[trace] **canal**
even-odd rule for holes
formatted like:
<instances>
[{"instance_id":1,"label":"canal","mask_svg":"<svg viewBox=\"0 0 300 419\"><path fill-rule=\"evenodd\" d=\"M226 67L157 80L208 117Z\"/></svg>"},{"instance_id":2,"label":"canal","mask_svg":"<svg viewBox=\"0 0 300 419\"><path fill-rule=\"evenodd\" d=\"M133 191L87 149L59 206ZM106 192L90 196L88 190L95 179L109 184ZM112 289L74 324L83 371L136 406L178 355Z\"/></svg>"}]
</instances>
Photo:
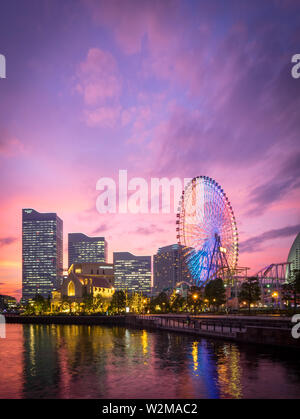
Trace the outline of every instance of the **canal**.
<instances>
[{"instance_id":1,"label":"canal","mask_svg":"<svg viewBox=\"0 0 300 419\"><path fill-rule=\"evenodd\" d=\"M6 339L0 339L0 398L175 398L300 398L300 364L297 352L252 345L247 346L225 341L203 338L163 331L151 331L103 326L6 324Z\"/></svg>"}]
</instances>

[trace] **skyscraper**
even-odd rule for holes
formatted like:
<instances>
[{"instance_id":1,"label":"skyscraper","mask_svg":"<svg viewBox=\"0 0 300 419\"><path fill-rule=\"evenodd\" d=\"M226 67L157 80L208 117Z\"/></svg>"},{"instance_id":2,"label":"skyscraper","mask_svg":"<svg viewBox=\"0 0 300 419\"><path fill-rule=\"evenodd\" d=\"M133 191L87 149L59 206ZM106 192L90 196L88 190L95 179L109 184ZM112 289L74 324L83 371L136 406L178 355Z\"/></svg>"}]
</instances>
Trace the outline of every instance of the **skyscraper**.
<instances>
[{"instance_id":1,"label":"skyscraper","mask_svg":"<svg viewBox=\"0 0 300 419\"><path fill-rule=\"evenodd\" d=\"M35 296L37 293L46 298L50 295L52 291L60 286L62 281L63 265L63 221L54 213L40 213L32 209L22 209L22 295L23 301L27 301Z\"/></svg>"},{"instance_id":2,"label":"skyscraper","mask_svg":"<svg viewBox=\"0 0 300 419\"><path fill-rule=\"evenodd\" d=\"M154 291L158 293L168 289L173 289L177 283L184 281L186 282L190 282L191 278L188 268L184 260L183 250L183 246L176 244L171 245L159 248L156 254L153 259Z\"/></svg>"},{"instance_id":3,"label":"skyscraper","mask_svg":"<svg viewBox=\"0 0 300 419\"><path fill-rule=\"evenodd\" d=\"M104 237L89 237L84 234L80 233L68 233L68 268L74 263L92 263L107 262L107 243Z\"/></svg>"},{"instance_id":4,"label":"skyscraper","mask_svg":"<svg viewBox=\"0 0 300 419\"><path fill-rule=\"evenodd\" d=\"M300 233L298 233L290 249L288 257L288 262L292 263L291 264L290 269L292 273L295 270L300 270Z\"/></svg>"},{"instance_id":5,"label":"skyscraper","mask_svg":"<svg viewBox=\"0 0 300 419\"><path fill-rule=\"evenodd\" d=\"M120 289L126 289L130 292L142 292L145 294L149 294L151 290L151 256L136 256L128 252L114 252L113 256L115 279L115 288Z\"/></svg>"}]
</instances>

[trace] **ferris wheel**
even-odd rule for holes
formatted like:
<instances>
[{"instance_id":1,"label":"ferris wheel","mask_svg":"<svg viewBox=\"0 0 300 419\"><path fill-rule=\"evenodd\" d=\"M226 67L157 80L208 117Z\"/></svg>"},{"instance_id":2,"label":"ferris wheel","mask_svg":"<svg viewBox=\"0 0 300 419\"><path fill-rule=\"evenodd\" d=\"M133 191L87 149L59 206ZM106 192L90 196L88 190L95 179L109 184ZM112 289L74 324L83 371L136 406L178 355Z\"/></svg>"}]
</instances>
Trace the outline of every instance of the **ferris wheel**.
<instances>
[{"instance_id":1,"label":"ferris wheel","mask_svg":"<svg viewBox=\"0 0 300 419\"><path fill-rule=\"evenodd\" d=\"M206 176L199 176L192 179L186 186L181 197L176 220L176 227L178 243L183 246L183 251L186 264L187 263L194 285L201 286L225 272L223 271L231 272L236 268L238 257L238 236L236 222L232 208L228 199L224 191L216 181Z\"/></svg>"}]
</instances>

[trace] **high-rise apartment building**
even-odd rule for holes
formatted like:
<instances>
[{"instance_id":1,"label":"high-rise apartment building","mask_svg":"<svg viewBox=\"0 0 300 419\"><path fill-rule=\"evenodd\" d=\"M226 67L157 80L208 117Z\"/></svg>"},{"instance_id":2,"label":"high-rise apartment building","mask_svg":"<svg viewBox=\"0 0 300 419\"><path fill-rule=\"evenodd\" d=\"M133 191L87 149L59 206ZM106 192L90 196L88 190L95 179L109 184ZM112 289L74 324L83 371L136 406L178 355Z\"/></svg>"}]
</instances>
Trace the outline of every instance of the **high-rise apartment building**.
<instances>
[{"instance_id":1,"label":"high-rise apartment building","mask_svg":"<svg viewBox=\"0 0 300 419\"><path fill-rule=\"evenodd\" d=\"M292 272L295 271L300 270L300 233L298 233L290 249L288 257L288 262L290 262L290 273L294 273ZM288 275L289 271L288 273L287 271L287 277Z\"/></svg>"},{"instance_id":2,"label":"high-rise apartment building","mask_svg":"<svg viewBox=\"0 0 300 419\"><path fill-rule=\"evenodd\" d=\"M63 221L54 213L40 213L33 209L22 209L22 300L27 301L33 298L37 293L46 298L51 295L52 291L60 287L62 282L63 266Z\"/></svg>"},{"instance_id":3,"label":"high-rise apartment building","mask_svg":"<svg viewBox=\"0 0 300 419\"><path fill-rule=\"evenodd\" d=\"M184 281L189 283L191 280L191 276L188 269L184 259L183 246L176 244L171 245L159 248L156 255L154 255L153 260L153 273L154 279L153 290L156 294L165 290L170 290L174 288L176 284Z\"/></svg>"},{"instance_id":4,"label":"high-rise apartment building","mask_svg":"<svg viewBox=\"0 0 300 419\"><path fill-rule=\"evenodd\" d=\"M145 294L149 294L151 290L151 256L136 256L128 252L114 252L113 256L115 284L115 288L120 289L126 289L130 292L141 292Z\"/></svg>"},{"instance_id":5,"label":"high-rise apartment building","mask_svg":"<svg viewBox=\"0 0 300 419\"><path fill-rule=\"evenodd\" d=\"M89 237L84 234L80 233L68 233L68 268L74 263L94 263L107 262L107 243L104 237Z\"/></svg>"}]
</instances>

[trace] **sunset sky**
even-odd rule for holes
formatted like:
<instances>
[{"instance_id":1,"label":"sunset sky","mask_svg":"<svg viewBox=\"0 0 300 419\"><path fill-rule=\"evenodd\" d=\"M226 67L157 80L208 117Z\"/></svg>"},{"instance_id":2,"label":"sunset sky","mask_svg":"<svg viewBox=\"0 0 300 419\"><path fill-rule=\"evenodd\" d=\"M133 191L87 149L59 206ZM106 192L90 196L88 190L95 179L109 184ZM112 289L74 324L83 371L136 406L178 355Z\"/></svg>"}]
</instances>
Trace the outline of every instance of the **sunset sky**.
<instances>
[{"instance_id":1,"label":"sunset sky","mask_svg":"<svg viewBox=\"0 0 300 419\"><path fill-rule=\"evenodd\" d=\"M20 297L21 286L21 209L27 207L42 212L56 212L64 221L64 265L67 265L67 233L74 232L105 236L108 242L110 261L113 251L129 251L138 255L153 255L159 247L176 242L175 214L99 214L96 209L96 181L102 177L111 177L117 181L119 169L127 169L129 179L135 176L142 177L149 181L151 177L183 178L206 175L215 179L223 188L230 200L236 216L240 242L239 265L251 267L253 273L270 263L286 261L290 246L300 229L299 193L300 189L300 80L291 77L291 57L300 51L300 4L296 1L259 1L95 0L2 0L0 8L0 53L6 56L7 79L0 79L0 163L1 187L0 270L0 292Z\"/></svg>"}]
</instances>

